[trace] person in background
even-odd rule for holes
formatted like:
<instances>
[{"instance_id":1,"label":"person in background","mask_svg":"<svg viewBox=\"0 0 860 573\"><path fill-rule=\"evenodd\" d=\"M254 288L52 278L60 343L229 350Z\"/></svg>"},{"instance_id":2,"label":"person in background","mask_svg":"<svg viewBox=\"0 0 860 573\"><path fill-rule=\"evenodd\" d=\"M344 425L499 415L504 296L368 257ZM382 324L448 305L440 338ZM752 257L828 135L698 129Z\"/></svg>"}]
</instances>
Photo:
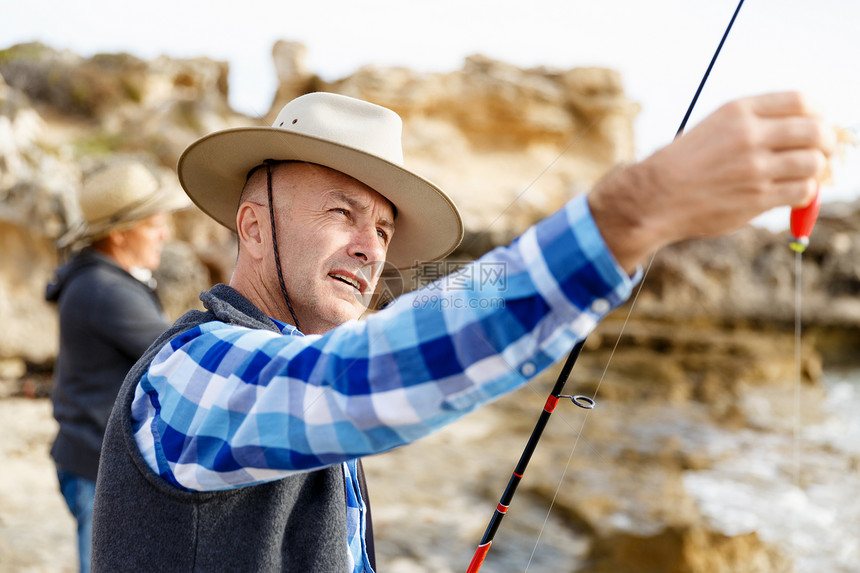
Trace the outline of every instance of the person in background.
<instances>
[{"instance_id":1,"label":"person in background","mask_svg":"<svg viewBox=\"0 0 860 573\"><path fill-rule=\"evenodd\" d=\"M52 395L53 413L60 427L50 452L56 464L61 493L76 520L80 567L82 573L90 570L92 513L95 485L104 431L119 388L128 371L145 350L169 325L153 289L152 271L159 267L163 245L168 238L168 212L189 206L191 201L177 188L174 192L160 187L154 175L140 162L124 162L105 167L85 179L79 198L83 221L59 240L60 246L70 246L75 254L56 271L55 279L46 289L47 300L58 304L60 337Z\"/></svg>"},{"instance_id":2,"label":"person in background","mask_svg":"<svg viewBox=\"0 0 860 573\"><path fill-rule=\"evenodd\" d=\"M97 481L92 562L96 571L223 571L366 572L374 570L372 525L359 460L420 439L534 378L566 355L604 316L627 299L641 272L639 265L661 246L684 239L730 232L772 206L809 204L835 145L835 136L799 93L768 94L727 103L684 135L641 162L616 171L511 242L463 268L457 280L439 282L400 297L384 309L359 320L379 280L383 262L404 269L451 254L464 234L457 208L441 189L403 166L400 117L386 108L337 94L311 92L286 104L271 127L232 128L204 136L189 146L178 161L179 180L193 201L214 219L238 233L237 263L229 285L217 285L201 295L206 311L189 311L150 347L126 378L109 422ZM497 265L504 268L505 282L469 285L467 278Z\"/></svg>"}]
</instances>

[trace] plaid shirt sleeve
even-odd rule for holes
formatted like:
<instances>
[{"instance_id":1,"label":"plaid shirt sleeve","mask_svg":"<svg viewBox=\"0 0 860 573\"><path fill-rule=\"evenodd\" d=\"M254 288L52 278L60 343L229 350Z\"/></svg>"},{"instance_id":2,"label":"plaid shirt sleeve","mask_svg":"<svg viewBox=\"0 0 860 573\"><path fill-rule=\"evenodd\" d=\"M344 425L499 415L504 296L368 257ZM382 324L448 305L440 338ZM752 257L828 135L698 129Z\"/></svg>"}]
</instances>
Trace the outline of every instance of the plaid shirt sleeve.
<instances>
[{"instance_id":1,"label":"plaid shirt sleeve","mask_svg":"<svg viewBox=\"0 0 860 573\"><path fill-rule=\"evenodd\" d=\"M149 465L168 482L193 490L218 490L259 483L385 451L421 438L529 380L560 359L606 314L629 297L633 282L613 259L595 225L583 195L569 202L563 209L534 226L507 247L498 248L454 274L401 297L384 310L359 321L350 321L323 335L302 336L287 324L282 335L212 321L179 335L159 352L139 384L132 408L136 440ZM490 268L504 271L493 280L473 281L474 273Z\"/></svg>"}]
</instances>

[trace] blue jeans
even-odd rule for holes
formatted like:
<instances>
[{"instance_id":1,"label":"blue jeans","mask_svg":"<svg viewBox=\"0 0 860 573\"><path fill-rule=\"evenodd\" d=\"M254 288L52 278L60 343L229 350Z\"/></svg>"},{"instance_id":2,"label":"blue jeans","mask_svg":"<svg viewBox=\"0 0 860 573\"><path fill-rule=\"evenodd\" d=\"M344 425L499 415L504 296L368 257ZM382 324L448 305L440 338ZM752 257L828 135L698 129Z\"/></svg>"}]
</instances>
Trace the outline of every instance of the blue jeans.
<instances>
[{"instance_id":1,"label":"blue jeans","mask_svg":"<svg viewBox=\"0 0 860 573\"><path fill-rule=\"evenodd\" d=\"M77 522L78 549L81 573L89 573L90 569L91 553L92 523L93 505L95 490L95 482L77 476L62 470L57 470L61 492L72 514Z\"/></svg>"}]
</instances>

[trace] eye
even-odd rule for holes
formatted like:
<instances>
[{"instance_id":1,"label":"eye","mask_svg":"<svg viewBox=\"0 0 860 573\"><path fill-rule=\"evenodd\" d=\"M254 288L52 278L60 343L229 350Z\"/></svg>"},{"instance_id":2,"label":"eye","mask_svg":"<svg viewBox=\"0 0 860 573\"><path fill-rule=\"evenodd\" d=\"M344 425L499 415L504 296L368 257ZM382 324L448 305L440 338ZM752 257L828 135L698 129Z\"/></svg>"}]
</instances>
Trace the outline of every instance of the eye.
<instances>
[{"instance_id":1,"label":"eye","mask_svg":"<svg viewBox=\"0 0 860 573\"><path fill-rule=\"evenodd\" d=\"M338 207L337 208L333 208L329 211L334 212L348 217L349 216L349 212L347 209Z\"/></svg>"},{"instance_id":2,"label":"eye","mask_svg":"<svg viewBox=\"0 0 860 573\"><path fill-rule=\"evenodd\" d=\"M382 229L377 229L377 233L379 237L383 240L383 243L387 244L388 242L388 235L386 231Z\"/></svg>"}]
</instances>

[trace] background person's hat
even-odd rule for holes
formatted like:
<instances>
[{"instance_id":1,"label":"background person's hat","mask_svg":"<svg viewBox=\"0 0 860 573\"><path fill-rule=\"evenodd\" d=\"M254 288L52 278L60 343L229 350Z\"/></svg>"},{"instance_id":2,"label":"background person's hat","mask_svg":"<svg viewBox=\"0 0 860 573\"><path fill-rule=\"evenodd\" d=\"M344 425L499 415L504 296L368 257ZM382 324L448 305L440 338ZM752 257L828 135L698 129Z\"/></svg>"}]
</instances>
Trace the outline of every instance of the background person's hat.
<instances>
[{"instance_id":1,"label":"background person's hat","mask_svg":"<svg viewBox=\"0 0 860 573\"><path fill-rule=\"evenodd\" d=\"M325 166L351 176L372 188L393 203L397 210L394 235L386 259L397 268L404 269L445 257L458 246L463 236L463 224L457 208L448 196L434 184L404 168L401 141L402 121L396 113L383 107L339 94L317 92L298 97L285 105L271 127L250 127L221 130L198 139L183 152L177 167L180 183L196 205L218 222L235 231L238 203L249 171L267 160L296 160Z\"/></svg>"},{"instance_id":2,"label":"background person's hat","mask_svg":"<svg viewBox=\"0 0 860 573\"><path fill-rule=\"evenodd\" d=\"M191 203L178 187L162 186L150 170L138 162L122 162L103 167L86 178L80 192L79 198L82 220L59 239L58 246L85 245L106 236L113 231L131 228L142 220L157 213L167 213L190 207Z\"/></svg>"}]
</instances>

